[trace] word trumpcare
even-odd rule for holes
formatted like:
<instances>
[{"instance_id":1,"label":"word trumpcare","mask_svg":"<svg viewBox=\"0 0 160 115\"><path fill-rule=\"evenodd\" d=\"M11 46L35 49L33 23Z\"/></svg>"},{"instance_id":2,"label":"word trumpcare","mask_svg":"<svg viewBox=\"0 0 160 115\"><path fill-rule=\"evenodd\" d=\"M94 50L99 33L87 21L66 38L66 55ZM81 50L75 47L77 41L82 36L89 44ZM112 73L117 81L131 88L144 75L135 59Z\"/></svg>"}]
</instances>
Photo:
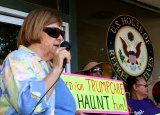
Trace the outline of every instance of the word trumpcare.
<instances>
[{"instance_id":1,"label":"word trumpcare","mask_svg":"<svg viewBox=\"0 0 160 115\"><path fill-rule=\"evenodd\" d=\"M115 82L107 81L103 80L105 81L100 81L93 79L88 79L90 78L86 79L88 78L84 79L87 81L88 85L88 91L91 92L98 93L117 94L124 95L123 84L124 83Z\"/></svg>"}]
</instances>

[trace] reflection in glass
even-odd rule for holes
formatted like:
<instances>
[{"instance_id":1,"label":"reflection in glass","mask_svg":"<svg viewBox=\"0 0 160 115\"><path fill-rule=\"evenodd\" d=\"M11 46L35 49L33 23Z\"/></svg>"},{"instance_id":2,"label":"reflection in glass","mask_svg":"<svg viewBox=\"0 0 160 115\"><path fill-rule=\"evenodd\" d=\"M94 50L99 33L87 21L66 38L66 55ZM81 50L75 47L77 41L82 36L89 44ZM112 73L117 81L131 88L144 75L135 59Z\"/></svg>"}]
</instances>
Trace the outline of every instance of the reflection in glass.
<instances>
[{"instance_id":1,"label":"reflection in glass","mask_svg":"<svg viewBox=\"0 0 160 115\"><path fill-rule=\"evenodd\" d=\"M21 26L17 25L10 24L6 23L0 22L0 59L2 60L6 57L8 53L12 52L12 51L17 49L17 39L19 31Z\"/></svg>"}]
</instances>

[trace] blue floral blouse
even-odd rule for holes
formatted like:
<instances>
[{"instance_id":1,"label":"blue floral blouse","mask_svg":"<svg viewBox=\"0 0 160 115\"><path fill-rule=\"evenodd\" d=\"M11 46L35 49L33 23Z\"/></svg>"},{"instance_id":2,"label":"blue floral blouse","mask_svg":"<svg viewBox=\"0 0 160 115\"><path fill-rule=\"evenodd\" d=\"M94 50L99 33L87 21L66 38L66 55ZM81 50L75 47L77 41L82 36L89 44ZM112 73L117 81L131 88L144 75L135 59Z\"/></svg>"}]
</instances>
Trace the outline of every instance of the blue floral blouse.
<instances>
[{"instance_id":1,"label":"blue floral blouse","mask_svg":"<svg viewBox=\"0 0 160 115\"><path fill-rule=\"evenodd\" d=\"M35 106L45 93L46 92L45 87L45 85L43 79L49 74L50 70L47 66L47 63L40 58L32 51L25 47L21 45L18 50L16 50L9 54L4 61L2 69L0 76L0 115L18 115L16 114L23 115L28 115L31 113ZM75 115L76 107L75 101L73 97L69 91L67 87L61 78L60 78L56 84L55 89L49 99L46 102L46 97L44 97L40 103L36 108L33 113L33 114L46 115Z\"/></svg>"}]
</instances>

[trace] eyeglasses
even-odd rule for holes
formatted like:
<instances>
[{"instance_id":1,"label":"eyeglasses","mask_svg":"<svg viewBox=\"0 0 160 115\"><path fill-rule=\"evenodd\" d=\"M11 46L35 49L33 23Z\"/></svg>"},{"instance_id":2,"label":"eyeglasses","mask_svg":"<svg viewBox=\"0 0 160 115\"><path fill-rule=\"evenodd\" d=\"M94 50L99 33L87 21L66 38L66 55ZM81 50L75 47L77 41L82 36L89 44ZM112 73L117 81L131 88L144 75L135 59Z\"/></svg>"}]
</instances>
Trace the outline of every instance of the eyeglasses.
<instances>
[{"instance_id":1,"label":"eyeglasses","mask_svg":"<svg viewBox=\"0 0 160 115\"><path fill-rule=\"evenodd\" d=\"M55 28L51 27L53 28L49 27L44 27L43 31L47 33L50 37L57 38L59 37L60 34L64 39L65 32L58 28Z\"/></svg>"},{"instance_id":2,"label":"eyeglasses","mask_svg":"<svg viewBox=\"0 0 160 115\"><path fill-rule=\"evenodd\" d=\"M149 86L146 84L137 84L135 85L143 86L147 88Z\"/></svg>"},{"instance_id":3,"label":"eyeglasses","mask_svg":"<svg viewBox=\"0 0 160 115\"><path fill-rule=\"evenodd\" d=\"M101 68L97 67L93 67L91 70L92 73L100 72L101 76L103 71Z\"/></svg>"}]
</instances>

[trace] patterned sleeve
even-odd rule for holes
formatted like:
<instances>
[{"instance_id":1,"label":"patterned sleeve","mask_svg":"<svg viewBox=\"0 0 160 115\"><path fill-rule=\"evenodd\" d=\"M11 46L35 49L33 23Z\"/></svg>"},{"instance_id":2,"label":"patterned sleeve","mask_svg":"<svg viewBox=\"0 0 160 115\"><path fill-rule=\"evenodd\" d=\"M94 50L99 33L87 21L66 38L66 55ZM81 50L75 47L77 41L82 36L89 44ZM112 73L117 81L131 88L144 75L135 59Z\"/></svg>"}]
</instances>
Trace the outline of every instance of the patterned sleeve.
<instances>
[{"instance_id":1,"label":"patterned sleeve","mask_svg":"<svg viewBox=\"0 0 160 115\"><path fill-rule=\"evenodd\" d=\"M12 57L8 57L4 62L2 74L4 77L2 78L4 78L2 82L3 84L2 90L4 91L7 98L9 102L14 108L18 113L25 115L29 115L32 111L37 103L44 94L45 92L45 86L44 82L41 77L41 74L39 74L39 71L42 71L40 67L39 70L34 70L40 66L38 64L35 68L31 65L35 65L37 64L33 64L32 61L27 60L29 59L14 58L14 56L10 56ZM46 97L44 97L44 98L40 104L37 107L34 112L35 113L37 114L45 111L48 106L47 102L46 101Z\"/></svg>"}]
</instances>

